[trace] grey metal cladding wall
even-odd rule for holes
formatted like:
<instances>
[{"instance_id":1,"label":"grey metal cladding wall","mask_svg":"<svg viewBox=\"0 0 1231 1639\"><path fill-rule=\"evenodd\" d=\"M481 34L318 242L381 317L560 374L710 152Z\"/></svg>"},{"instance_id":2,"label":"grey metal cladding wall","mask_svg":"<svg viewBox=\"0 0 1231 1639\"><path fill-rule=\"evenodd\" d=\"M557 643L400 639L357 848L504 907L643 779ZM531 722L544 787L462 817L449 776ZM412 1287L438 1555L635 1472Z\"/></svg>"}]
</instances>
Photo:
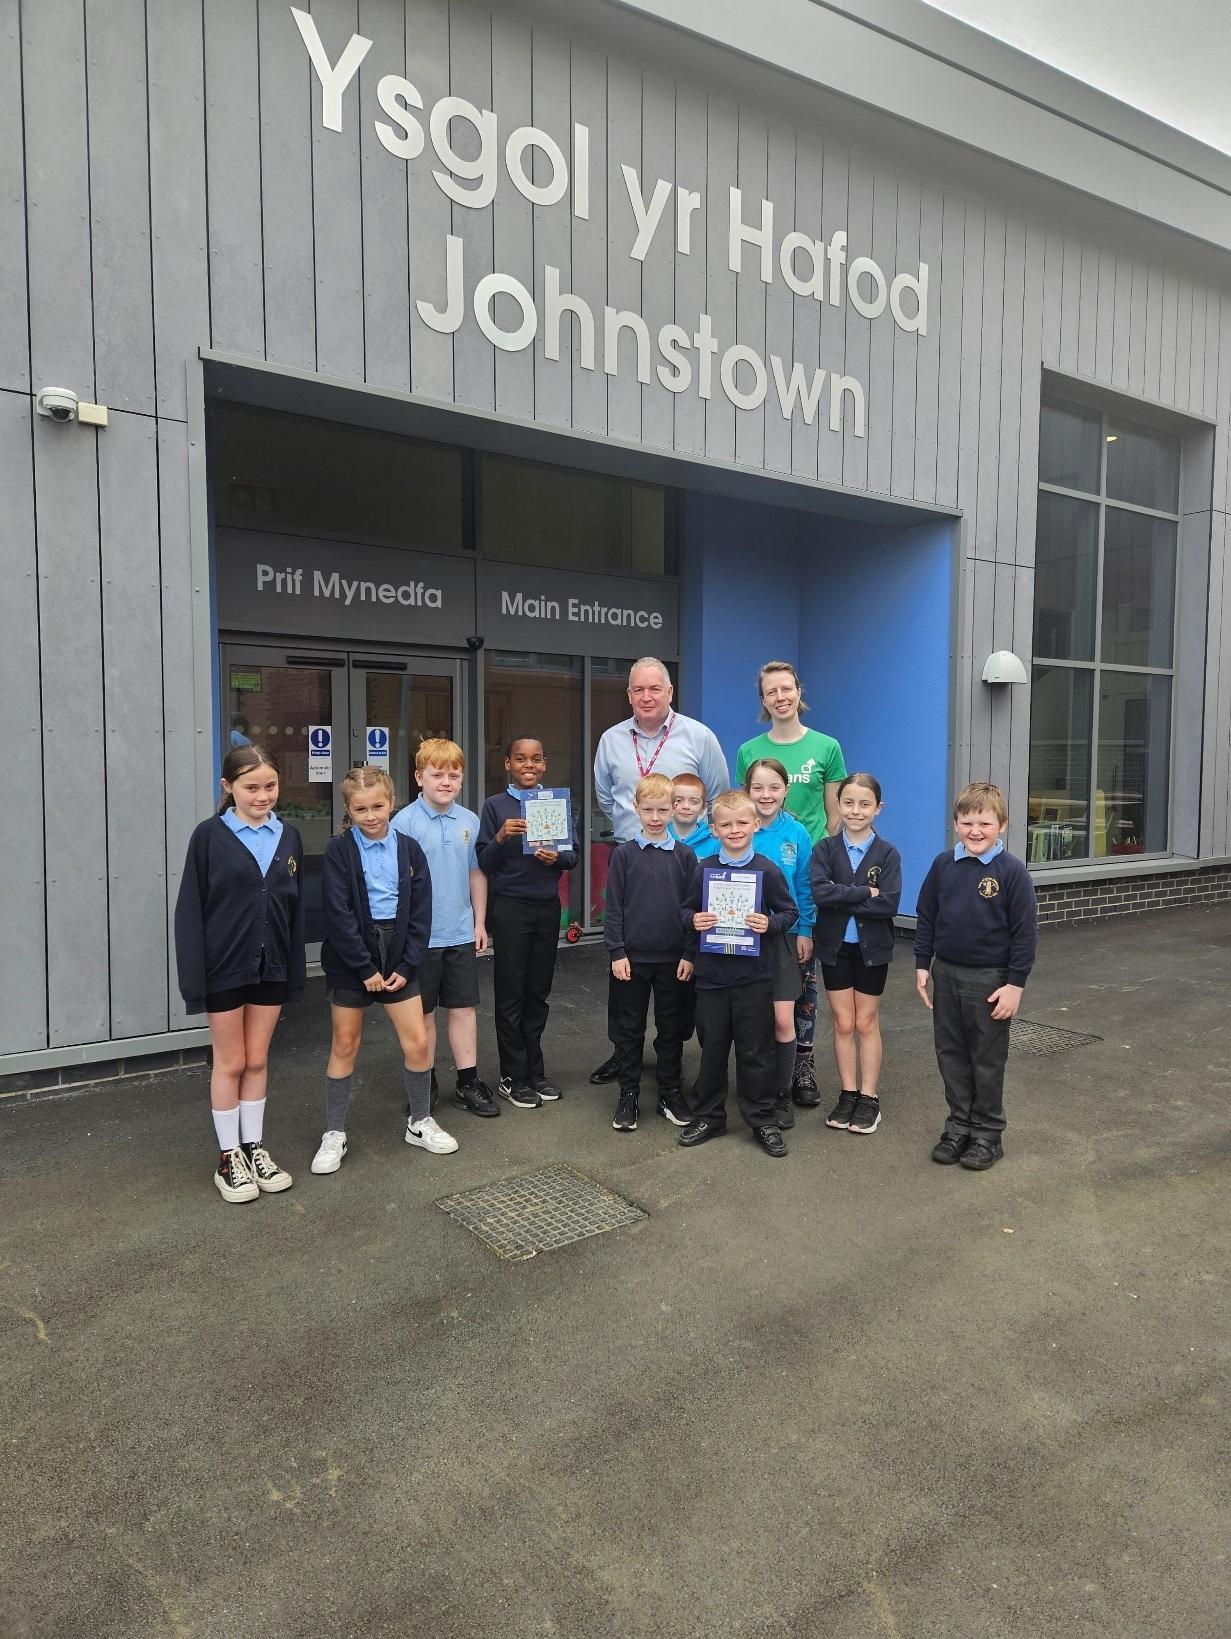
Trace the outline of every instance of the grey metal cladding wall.
<instances>
[{"instance_id":1,"label":"grey metal cladding wall","mask_svg":"<svg viewBox=\"0 0 1231 1639\"><path fill-rule=\"evenodd\" d=\"M594 30L574 41L526 10L451 0L305 0L333 62L356 30L374 42L344 100L342 132L322 128L320 87L285 0L0 0L0 397L6 598L0 621L7 738L32 793L46 768L45 832L2 816L6 902L1 1052L119 1037L182 1024L167 928L186 836L195 820L196 697L190 667L193 589L188 560L186 363L202 346L581 431L961 510L967 574L957 726L959 769L1007 779L1020 810L1028 757L1028 691L984 689L976 665L994 646L1030 652L1040 365L1217 421L1201 834L1205 853L1231 853L1231 662L1231 574L1226 573L1231 296L1186 254L1096 232L1081 202L1017 204L1009 172L1001 188L911 157L901 127L873 142L822 95L809 117L738 91L738 65L723 88L603 43ZM867 390L867 435L731 403L636 380L633 337L621 337L619 375L583 368L574 326L566 320L559 355L496 353L469 312L455 336L425 326L413 301L444 304L446 234L463 238L467 288L491 268L515 274L544 302L546 264L595 310L600 352L604 304L691 329L704 309L725 341L859 376ZM405 73L430 107L451 92L495 109L503 140L515 123L539 125L570 155L573 122L590 128L590 218L574 217L569 200L534 208L502 177L490 210L453 204L432 179L432 148L407 165L375 137L376 85L385 73ZM746 219L773 198L776 238L792 227L819 237L847 227L852 247L896 270L930 266L930 320L924 337L758 280L750 247L740 279L727 267L727 189L744 189ZM628 258L634 220L620 165L702 193L692 255L677 255L666 219L641 264ZM29 392L50 382L112 405L108 431L31 425ZM165 797L149 808L150 759L164 770ZM144 793L140 826L130 819L131 790ZM46 900L47 954L37 948Z\"/></svg>"}]
</instances>

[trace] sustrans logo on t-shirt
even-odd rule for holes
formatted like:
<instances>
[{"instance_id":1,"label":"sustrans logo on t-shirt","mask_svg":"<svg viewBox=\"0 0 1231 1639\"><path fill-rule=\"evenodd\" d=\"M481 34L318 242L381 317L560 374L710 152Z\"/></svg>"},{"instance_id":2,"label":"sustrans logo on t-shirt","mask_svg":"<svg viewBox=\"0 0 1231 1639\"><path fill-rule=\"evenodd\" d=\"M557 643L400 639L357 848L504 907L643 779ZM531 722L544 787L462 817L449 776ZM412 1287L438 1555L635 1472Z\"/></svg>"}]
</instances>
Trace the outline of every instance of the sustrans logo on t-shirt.
<instances>
[{"instance_id":1,"label":"sustrans logo on t-shirt","mask_svg":"<svg viewBox=\"0 0 1231 1639\"><path fill-rule=\"evenodd\" d=\"M798 771L790 775L790 783L809 783L817 765L817 759L811 758L802 764Z\"/></svg>"},{"instance_id":2,"label":"sustrans logo on t-shirt","mask_svg":"<svg viewBox=\"0 0 1231 1639\"><path fill-rule=\"evenodd\" d=\"M997 896L1000 891L1000 884L996 876L987 876L979 880L978 891L981 897L989 900Z\"/></svg>"}]
</instances>

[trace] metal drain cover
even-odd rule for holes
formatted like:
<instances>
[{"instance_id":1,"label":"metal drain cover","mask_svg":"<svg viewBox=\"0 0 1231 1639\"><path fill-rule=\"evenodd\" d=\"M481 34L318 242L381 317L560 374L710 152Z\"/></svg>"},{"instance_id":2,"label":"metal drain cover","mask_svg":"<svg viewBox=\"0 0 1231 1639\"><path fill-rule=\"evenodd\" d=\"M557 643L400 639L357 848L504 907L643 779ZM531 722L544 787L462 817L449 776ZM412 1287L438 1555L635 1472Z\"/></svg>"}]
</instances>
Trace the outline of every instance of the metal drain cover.
<instances>
[{"instance_id":1,"label":"metal drain cover","mask_svg":"<svg viewBox=\"0 0 1231 1639\"><path fill-rule=\"evenodd\" d=\"M1075 1032L1015 1018L1011 1027L1011 1047L1015 1051L1035 1056L1054 1056L1074 1048L1104 1040L1100 1036Z\"/></svg>"},{"instance_id":2,"label":"metal drain cover","mask_svg":"<svg viewBox=\"0 0 1231 1639\"><path fill-rule=\"evenodd\" d=\"M647 1216L642 1210L569 1166L555 1165L533 1173L507 1179L460 1194L442 1198L435 1204L473 1233L502 1258L520 1261L636 1222Z\"/></svg>"}]
</instances>

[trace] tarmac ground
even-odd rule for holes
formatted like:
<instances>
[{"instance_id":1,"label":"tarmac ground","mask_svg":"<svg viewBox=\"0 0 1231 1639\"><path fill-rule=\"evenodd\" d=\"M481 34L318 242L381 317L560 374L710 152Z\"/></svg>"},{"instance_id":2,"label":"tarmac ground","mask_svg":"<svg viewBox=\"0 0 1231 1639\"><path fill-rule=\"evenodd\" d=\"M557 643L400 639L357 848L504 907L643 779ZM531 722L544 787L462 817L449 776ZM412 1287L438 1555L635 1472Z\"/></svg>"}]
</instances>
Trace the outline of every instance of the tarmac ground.
<instances>
[{"instance_id":1,"label":"tarmac ground","mask_svg":"<svg viewBox=\"0 0 1231 1639\"><path fill-rule=\"evenodd\" d=\"M390 1029L373 1016L356 1080L346 1163L330 1178L308 1172L322 1124L328 1014L318 980L278 1028L266 1128L272 1153L296 1175L292 1191L227 1207L209 1183L213 1152L204 1068L0 1106L0 1634L4 1639L271 1636L865 1639L1134 1636L1224 1639L1229 1630L1228 1304L1231 909L1218 906L1046 931L1022 1017L1100 1039L1053 1057L1010 1056L1005 1161L983 1175L929 1162L945 1114L926 1015L914 996L909 946L899 946L883 1008L885 1120L868 1139L824 1128L834 1083L823 1017L816 1056L827 1103L798 1117L786 1161L770 1161L741 1130L690 1153L655 1114L649 1070L636 1134L612 1131L612 1095L585 1080L605 1049L605 960L594 946L561 951L547 1066L567 1091L561 1104L480 1121L441 1105L460 1152L436 1158L403 1144L397 1055ZM637 1223L520 1262L501 1258L436 1205L440 1198L556 1164L571 1166L644 1209ZM480 1068L495 1083L487 963Z\"/></svg>"}]
</instances>

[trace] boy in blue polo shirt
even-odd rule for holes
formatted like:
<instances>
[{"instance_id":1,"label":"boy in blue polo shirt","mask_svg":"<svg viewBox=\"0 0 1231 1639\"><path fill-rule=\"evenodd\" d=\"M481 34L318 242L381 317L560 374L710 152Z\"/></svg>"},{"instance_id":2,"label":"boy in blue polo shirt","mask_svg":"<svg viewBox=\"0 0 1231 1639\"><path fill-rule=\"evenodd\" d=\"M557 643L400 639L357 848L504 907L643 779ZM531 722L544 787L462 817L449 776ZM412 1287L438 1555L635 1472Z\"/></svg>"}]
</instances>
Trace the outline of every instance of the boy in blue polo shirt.
<instances>
[{"instance_id":1,"label":"boy in blue polo shirt","mask_svg":"<svg viewBox=\"0 0 1231 1639\"><path fill-rule=\"evenodd\" d=\"M454 741L426 738L418 749L415 773L420 795L392 819L393 828L417 841L427 858L432 886L432 925L426 954L417 971L428 1038L429 1063L434 1063L437 1036L434 1010L438 1003L446 1010L448 1039L457 1072L455 1104L477 1116L498 1116L499 1107L477 1073L477 1019L478 987L477 954L489 944L486 928L487 880L477 861L478 816L456 802L464 770L464 753Z\"/></svg>"},{"instance_id":2,"label":"boy in blue polo shirt","mask_svg":"<svg viewBox=\"0 0 1231 1639\"><path fill-rule=\"evenodd\" d=\"M917 994L934 1015L935 1049L950 1111L944 1132L931 1152L934 1162L975 1170L988 1170L1003 1155L1003 1084L1011 1026L1035 958L1038 905L1026 865L1003 849L1007 810L1002 792L994 785L976 781L959 792L953 811L958 843L936 857L918 894L915 948ZM929 968L934 984L934 1003L928 995Z\"/></svg>"}]
</instances>

